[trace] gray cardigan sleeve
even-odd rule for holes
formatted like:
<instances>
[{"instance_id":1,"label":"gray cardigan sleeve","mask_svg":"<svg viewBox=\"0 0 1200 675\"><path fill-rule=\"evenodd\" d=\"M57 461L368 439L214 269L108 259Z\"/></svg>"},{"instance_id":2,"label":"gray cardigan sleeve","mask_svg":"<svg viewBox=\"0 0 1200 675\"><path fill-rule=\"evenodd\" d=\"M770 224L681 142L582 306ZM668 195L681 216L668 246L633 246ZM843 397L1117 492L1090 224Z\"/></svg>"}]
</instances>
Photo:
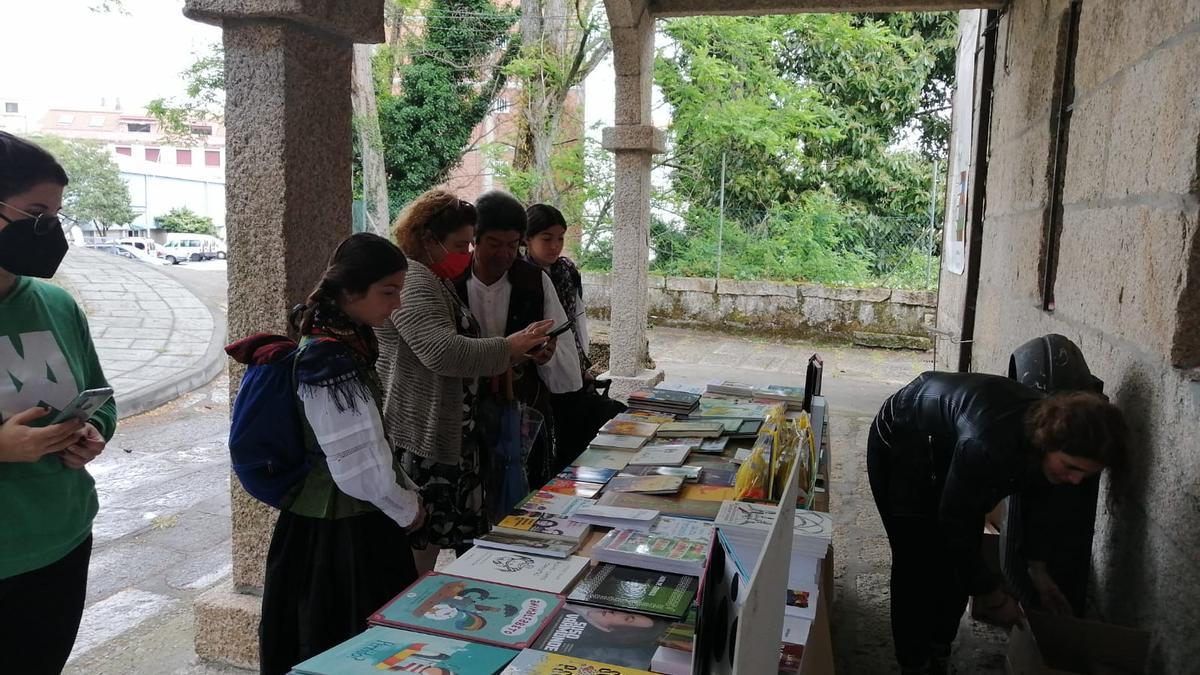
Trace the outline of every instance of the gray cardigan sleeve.
<instances>
[{"instance_id":1,"label":"gray cardigan sleeve","mask_svg":"<svg viewBox=\"0 0 1200 675\"><path fill-rule=\"evenodd\" d=\"M465 378L497 375L503 373L510 366L508 345L505 338L471 338L460 335L456 329L450 307L438 280L428 270L410 270L403 291L402 307L391 315L391 320L403 340L426 368L440 376Z\"/></svg>"}]
</instances>

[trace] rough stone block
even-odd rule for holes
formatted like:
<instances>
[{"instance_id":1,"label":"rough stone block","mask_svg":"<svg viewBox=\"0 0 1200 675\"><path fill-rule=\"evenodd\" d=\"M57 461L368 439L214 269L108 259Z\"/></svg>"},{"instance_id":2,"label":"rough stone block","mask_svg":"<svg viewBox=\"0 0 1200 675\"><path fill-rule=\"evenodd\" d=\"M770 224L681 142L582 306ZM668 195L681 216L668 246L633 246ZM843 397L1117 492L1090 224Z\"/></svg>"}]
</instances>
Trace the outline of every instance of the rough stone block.
<instances>
[{"instance_id":1,"label":"rough stone block","mask_svg":"<svg viewBox=\"0 0 1200 675\"><path fill-rule=\"evenodd\" d=\"M1145 56L1147 52L1174 36L1187 24L1196 19L1196 3L1185 0L1155 0L1139 2L1105 2L1089 4L1081 14L1075 81L1077 91L1085 95Z\"/></svg>"},{"instance_id":2,"label":"rough stone block","mask_svg":"<svg viewBox=\"0 0 1200 675\"><path fill-rule=\"evenodd\" d=\"M1064 204L1102 198L1106 190L1106 180L1109 170L1109 154L1113 131L1113 111L1116 105L1115 87L1109 87L1102 91L1076 103L1070 125L1070 138L1063 196Z\"/></svg>"},{"instance_id":3,"label":"rough stone block","mask_svg":"<svg viewBox=\"0 0 1200 675\"><path fill-rule=\"evenodd\" d=\"M724 295L769 296L773 296L796 299L798 293L796 285L781 282L763 281L744 281L728 279L722 279L717 288L718 293Z\"/></svg>"},{"instance_id":4,"label":"rough stone block","mask_svg":"<svg viewBox=\"0 0 1200 675\"><path fill-rule=\"evenodd\" d=\"M937 299L936 292L930 291L895 289L891 291L890 301L894 304L907 305L923 307L937 307Z\"/></svg>"},{"instance_id":5,"label":"rough stone block","mask_svg":"<svg viewBox=\"0 0 1200 675\"><path fill-rule=\"evenodd\" d=\"M660 275L647 275L647 288L654 289L667 289L667 278Z\"/></svg>"},{"instance_id":6,"label":"rough stone block","mask_svg":"<svg viewBox=\"0 0 1200 675\"><path fill-rule=\"evenodd\" d=\"M608 286L610 283L610 275L606 273L592 272L583 272L581 275L584 286Z\"/></svg>"},{"instance_id":7,"label":"rough stone block","mask_svg":"<svg viewBox=\"0 0 1200 675\"><path fill-rule=\"evenodd\" d=\"M232 584L227 581L207 591L198 598L195 604L195 647L198 657L209 662L257 670L259 661L258 632L261 617L261 597L236 592Z\"/></svg>"},{"instance_id":8,"label":"rough stone block","mask_svg":"<svg viewBox=\"0 0 1200 675\"><path fill-rule=\"evenodd\" d=\"M850 302L883 302L889 299L892 293L891 289L883 288L857 288L839 287L805 284L800 287L800 296L804 298L818 298Z\"/></svg>"},{"instance_id":9,"label":"rough stone block","mask_svg":"<svg viewBox=\"0 0 1200 675\"><path fill-rule=\"evenodd\" d=\"M635 19L636 23L625 26L612 25L611 32L613 51L613 61L614 73L618 76L641 75L649 72L653 69L655 29L654 20L647 15L643 15Z\"/></svg>"},{"instance_id":10,"label":"rough stone block","mask_svg":"<svg viewBox=\"0 0 1200 675\"><path fill-rule=\"evenodd\" d=\"M901 335L855 331L853 334L854 344L869 347L896 349L909 349L926 351L932 348L932 342L929 338Z\"/></svg>"},{"instance_id":11,"label":"rough stone block","mask_svg":"<svg viewBox=\"0 0 1200 675\"><path fill-rule=\"evenodd\" d=\"M711 293L716 292L716 280L712 279L689 277L665 277L666 289L670 291L685 291L703 293Z\"/></svg>"},{"instance_id":12,"label":"rough stone block","mask_svg":"<svg viewBox=\"0 0 1200 675\"><path fill-rule=\"evenodd\" d=\"M371 44L384 42L383 9L384 0L185 0L184 13L187 18L220 26L224 20L281 20L294 22L337 37L350 43Z\"/></svg>"},{"instance_id":13,"label":"rough stone block","mask_svg":"<svg viewBox=\"0 0 1200 675\"><path fill-rule=\"evenodd\" d=\"M615 78L614 93L614 102L615 106L614 121L615 125L633 125L652 124L651 108L653 79L649 73L641 75L620 75Z\"/></svg>"},{"instance_id":14,"label":"rough stone block","mask_svg":"<svg viewBox=\"0 0 1200 675\"><path fill-rule=\"evenodd\" d=\"M231 491L231 516L233 525L232 542L233 569L232 578L235 589L261 591L265 574L265 558L278 512L258 501L245 492L234 476L230 481Z\"/></svg>"},{"instance_id":15,"label":"rough stone block","mask_svg":"<svg viewBox=\"0 0 1200 675\"><path fill-rule=\"evenodd\" d=\"M614 127L607 127L603 129L602 145L605 149L613 152L632 151L639 151L651 153L663 153L665 146L665 133L660 129L651 125L622 125Z\"/></svg>"}]
</instances>

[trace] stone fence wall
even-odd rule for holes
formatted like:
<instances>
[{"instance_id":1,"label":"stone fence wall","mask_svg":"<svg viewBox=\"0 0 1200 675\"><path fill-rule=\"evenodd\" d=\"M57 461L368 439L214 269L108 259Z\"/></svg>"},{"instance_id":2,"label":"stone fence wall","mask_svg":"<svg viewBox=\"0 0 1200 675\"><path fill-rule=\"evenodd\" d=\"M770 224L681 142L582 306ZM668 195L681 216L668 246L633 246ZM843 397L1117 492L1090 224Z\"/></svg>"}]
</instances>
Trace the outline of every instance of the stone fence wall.
<instances>
[{"instance_id":1,"label":"stone fence wall","mask_svg":"<svg viewBox=\"0 0 1200 675\"><path fill-rule=\"evenodd\" d=\"M650 276L648 283L650 313L653 320L661 324L771 333L799 338L829 337L865 345L899 348L929 349L936 310L936 292L897 290L882 288L848 288L766 281L746 281ZM589 315L607 319L611 304L611 288L609 274L586 272L583 276L584 296Z\"/></svg>"}]
</instances>

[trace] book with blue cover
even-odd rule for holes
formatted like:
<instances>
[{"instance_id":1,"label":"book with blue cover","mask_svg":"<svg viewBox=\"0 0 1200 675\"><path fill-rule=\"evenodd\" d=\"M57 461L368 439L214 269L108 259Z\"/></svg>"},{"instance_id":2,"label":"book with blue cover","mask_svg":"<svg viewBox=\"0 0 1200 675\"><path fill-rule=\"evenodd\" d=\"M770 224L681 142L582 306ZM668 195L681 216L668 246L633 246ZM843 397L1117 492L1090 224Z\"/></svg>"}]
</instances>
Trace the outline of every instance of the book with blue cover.
<instances>
[{"instance_id":1,"label":"book with blue cover","mask_svg":"<svg viewBox=\"0 0 1200 675\"><path fill-rule=\"evenodd\" d=\"M521 650L530 645L551 619L564 600L559 595L434 572L430 572L420 578L371 617L370 622L374 624L437 634Z\"/></svg>"},{"instance_id":2,"label":"book with blue cover","mask_svg":"<svg viewBox=\"0 0 1200 675\"><path fill-rule=\"evenodd\" d=\"M516 651L434 635L423 634L381 626L372 626L362 633L294 667L294 672L304 675L365 675L387 671L445 673L466 673L492 675L500 671L518 655Z\"/></svg>"}]
</instances>

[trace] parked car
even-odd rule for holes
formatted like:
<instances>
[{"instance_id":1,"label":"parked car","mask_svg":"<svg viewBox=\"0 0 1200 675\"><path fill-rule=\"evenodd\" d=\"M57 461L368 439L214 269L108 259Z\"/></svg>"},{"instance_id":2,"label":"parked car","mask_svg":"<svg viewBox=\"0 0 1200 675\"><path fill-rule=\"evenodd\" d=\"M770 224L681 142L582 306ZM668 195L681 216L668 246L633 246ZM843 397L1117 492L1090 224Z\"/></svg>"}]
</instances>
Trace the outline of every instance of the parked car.
<instances>
[{"instance_id":1,"label":"parked car","mask_svg":"<svg viewBox=\"0 0 1200 675\"><path fill-rule=\"evenodd\" d=\"M136 249L151 257L158 257L158 250L160 245L152 239L141 237L126 237L118 240L118 244Z\"/></svg>"},{"instance_id":2,"label":"parked car","mask_svg":"<svg viewBox=\"0 0 1200 675\"><path fill-rule=\"evenodd\" d=\"M201 235L182 235L170 234L166 243L160 246L159 256L172 265L187 261L197 262L217 257L212 243L203 239Z\"/></svg>"},{"instance_id":3,"label":"parked car","mask_svg":"<svg viewBox=\"0 0 1200 675\"><path fill-rule=\"evenodd\" d=\"M111 254L128 259L140 262L150 262L154 260L137 250L131 247L119 244L107 243L89 244L86 247L92 250Z\"/></svg>"}]
</instances>

